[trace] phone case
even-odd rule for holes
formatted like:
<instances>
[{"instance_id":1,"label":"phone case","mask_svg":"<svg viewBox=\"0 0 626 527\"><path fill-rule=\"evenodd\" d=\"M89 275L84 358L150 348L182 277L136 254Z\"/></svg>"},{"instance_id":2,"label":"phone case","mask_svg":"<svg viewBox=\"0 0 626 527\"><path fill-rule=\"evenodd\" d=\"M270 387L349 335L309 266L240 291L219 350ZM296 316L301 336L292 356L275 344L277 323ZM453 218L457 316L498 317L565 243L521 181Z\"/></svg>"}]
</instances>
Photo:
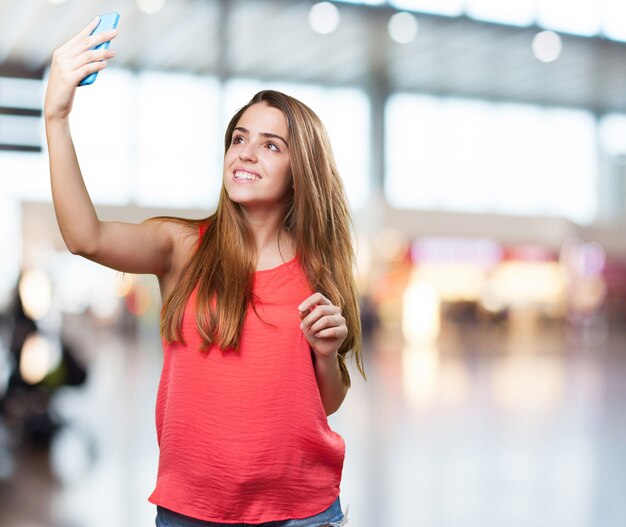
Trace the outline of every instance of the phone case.
<instances>
[{"instance_id":1,"label":"phone case","mask_svg":"<svg viewBox=\"0 0 626 527\"><path fill-rule=\"evenodd\" d=\"M120 17L119 13L115 12L110 12L100 16L100 20L97 26L91 34L99 33L104 31L108 31L116 28ZM94 83L99 72L94 72L80 81L79 86L89 85ZM108 49L110 41L107 41L91 49Z\"/></svg>"}]
</instances>

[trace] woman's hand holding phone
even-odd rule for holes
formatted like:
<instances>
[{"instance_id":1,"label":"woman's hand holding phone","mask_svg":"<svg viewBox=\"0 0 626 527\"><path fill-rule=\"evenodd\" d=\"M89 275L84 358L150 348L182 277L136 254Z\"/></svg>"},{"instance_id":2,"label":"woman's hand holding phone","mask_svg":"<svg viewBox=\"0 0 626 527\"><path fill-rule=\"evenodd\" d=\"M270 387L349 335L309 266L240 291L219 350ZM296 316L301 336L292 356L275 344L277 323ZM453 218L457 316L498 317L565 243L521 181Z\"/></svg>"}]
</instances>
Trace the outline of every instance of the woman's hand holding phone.
<instances>
[{"instance_id":1,"label":"woman's hand holding phone","mask_svg":"<svg viewBox=\"0 0 626 527\"><path fill-rule=\"evenodd\" d=\"M82 80L93 73L99 72L107 66L107 60L115 57L115 52L106 48L96 49L92 48L111 40L117 36L117 29L92 34L98 25L100 18L96 16L86 27L60 47L54 51L44 105L44 115L46 120L55 119L66 119L71 111L76 88Z\"/></svg>"}]
</instances>

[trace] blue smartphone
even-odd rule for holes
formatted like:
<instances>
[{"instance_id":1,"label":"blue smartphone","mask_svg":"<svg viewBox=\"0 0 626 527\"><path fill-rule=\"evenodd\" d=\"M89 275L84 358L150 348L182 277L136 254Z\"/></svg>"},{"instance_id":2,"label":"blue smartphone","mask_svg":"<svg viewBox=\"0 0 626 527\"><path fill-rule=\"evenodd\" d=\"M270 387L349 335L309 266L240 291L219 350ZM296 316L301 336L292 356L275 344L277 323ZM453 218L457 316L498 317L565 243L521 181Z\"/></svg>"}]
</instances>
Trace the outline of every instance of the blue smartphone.
<instances>
[{"instance_id":1,"label":"blue smartphone","mask_svg":"<svg viewBox=\"0 0 626 527\"><path fill-rule=\"evenodd\" d=\"M119 13L115 12L110 12L100 16L100 20L97 26L91 34L92 35L111 30L116 28L120 17ZM94 83L99 72L94 72L80 81L79 86L89 85ZM110 40L92 48L93 49L108 49L110 42Z\"/></svg>"}]
</instances>

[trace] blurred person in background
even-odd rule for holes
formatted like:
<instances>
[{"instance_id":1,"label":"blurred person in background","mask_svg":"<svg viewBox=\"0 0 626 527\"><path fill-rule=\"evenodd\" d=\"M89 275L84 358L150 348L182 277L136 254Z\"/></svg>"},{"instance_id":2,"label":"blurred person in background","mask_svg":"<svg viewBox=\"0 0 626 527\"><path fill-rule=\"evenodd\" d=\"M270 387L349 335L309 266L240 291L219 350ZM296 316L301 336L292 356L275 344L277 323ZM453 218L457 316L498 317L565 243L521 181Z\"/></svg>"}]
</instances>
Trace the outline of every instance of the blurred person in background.
<instances>
[{"instance_id":1,"label":"blurred person in background","mask_svg":"<svg viewBox=\"0 0 626 527\"><path fill-rule=\"evenodd\" d=\"M76 349L61 335L41 334L36 322L25 308L19 285L23 276L21 272L17 284L14 290L10 313L11 325L9 352L9 372L6 390L0 394L0 415L20 447L49 448L54 435L64 423L60 416L53 410L52 400L55 393L60 387L84 385L87 377L85 367L77 357ZM49 359L50 348L57 339L61 357L56 367L44 375L39 371L32 357L46 351ZM42 350L40 346L42 342L46 343Z\"/></svg>"},{"instance_id":2,"label":"blurred person in background","mask_svg":"<svg viewBox=\"0 0 626 527\"><path fill-rule=\"evenodd\" d=\"M77 85L85 76L105 68L114 51L91 48L116 36L117 30L92 36L97 18L54 52L45 102L45 119L54 207L61 232L69 251L119 271L157 275L163 301L161 325L165 358L156 403L156 421L160 455L156 487L149 500L157 506L157 526L193 526L257 524L300 527L343 524L346 520L339 499L345 448L343 438L329 427L327 416L340 408L351 382L345 359L353 355L362 376L361 329L353 269L354 257L350 233L350 212L325 129L315 113L300 101L276 91L262 91L233 116L226 130L223 182L216 212L201 221L161 216L138 224L100 221L83 180L70 133L69 118Z\"/></svg>"}]
</instances>

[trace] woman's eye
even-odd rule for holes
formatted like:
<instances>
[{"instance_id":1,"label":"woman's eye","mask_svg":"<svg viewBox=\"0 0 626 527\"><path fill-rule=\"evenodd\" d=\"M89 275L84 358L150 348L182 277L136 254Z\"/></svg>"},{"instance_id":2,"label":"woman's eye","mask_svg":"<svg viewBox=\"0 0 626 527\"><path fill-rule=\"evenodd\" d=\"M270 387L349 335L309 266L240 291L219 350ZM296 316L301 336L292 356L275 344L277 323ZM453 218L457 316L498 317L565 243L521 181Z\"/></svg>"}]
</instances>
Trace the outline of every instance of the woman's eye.
<instances>
[{"instance_id":1,"label":"woman's eye","mask_svg":"<svg viewBox=\"0 0 626 527\"><path fill-rule=\"evenodd\" d=\"M269 143L268 146L269 149L275 151L279 151L279 149L275 143Z\"/></svg>"},{"instance_id":2,"label":"woman's eye","mask_svg":"<svg viewBox=\"0 0 626 527\"><path fill-rule=\"evenodd\" d=\"M232 144L238 144L242 142L243 141L243 137L241 136L234 136L232 140Z\"/></svg>"}]
</instances>

